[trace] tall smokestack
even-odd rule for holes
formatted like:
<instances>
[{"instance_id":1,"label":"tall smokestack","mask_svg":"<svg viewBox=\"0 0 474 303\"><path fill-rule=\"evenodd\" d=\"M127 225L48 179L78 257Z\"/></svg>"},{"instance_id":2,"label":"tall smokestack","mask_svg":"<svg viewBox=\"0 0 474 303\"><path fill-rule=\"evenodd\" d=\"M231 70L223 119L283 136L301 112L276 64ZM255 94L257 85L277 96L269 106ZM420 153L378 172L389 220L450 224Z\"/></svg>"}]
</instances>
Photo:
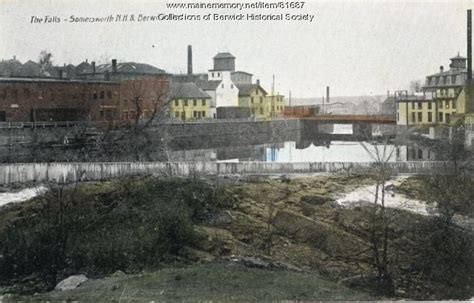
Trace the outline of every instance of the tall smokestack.
<instances>
[{"instance_id":1,"label":"tall smokestack","mask_svg":"<svg viewBox=\"0 0 474 303\"><path fill-rule=\"evenodd\" d=\"M115 73L117 72L117 59L112 59L112 72Z\"/></svg>"},{"instance_id":2,"label":"tall smokestack","mask_svg":"<svg viewBox=\"0 0 474 303\"><path fill-rule=\"evenodd\" d=\"M187 56L188 54L187 63L187 73L188 75L192 75L193 74L193 70L192 53L192 46L190 45L188 45L188 51Z\"/></svg>"},{"instance_id":3,"label":"tall smokestack","mask_svg":"<svg viewBox=\"0 0 474 303\"><path fill-rule=\"evenodd\" d=\"M95 75L96 71L96 65L95 61L93 61L91 62L92 70L92 74Z\"/></svg>"},{"instance_id":4,"label":"tall smokestack","mask_svg":"<svg viewBox=\"0 0 474 303\"><path fill-rule=\"evenodd\" d=\"M472 10L467 10L467 78L470 85L472 81Z\"/></svg>"},{"instance_id":5,"label":"tall smokestack","mask_svg":"<svg viewBox=\"0 0 474 303\"><path fill-rule=\"evenodd\" d=\"M330 88L328 85L326 88L326 103L330 103Z\"/></svg>"}]
</instances>

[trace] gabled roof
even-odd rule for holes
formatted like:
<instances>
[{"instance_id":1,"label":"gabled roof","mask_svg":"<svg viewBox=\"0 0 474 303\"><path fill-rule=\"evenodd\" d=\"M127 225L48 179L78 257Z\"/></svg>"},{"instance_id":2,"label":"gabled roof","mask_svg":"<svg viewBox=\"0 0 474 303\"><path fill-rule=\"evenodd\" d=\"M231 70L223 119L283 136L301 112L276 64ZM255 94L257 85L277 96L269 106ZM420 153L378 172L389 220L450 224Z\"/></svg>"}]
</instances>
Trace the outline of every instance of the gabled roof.
<instances>
[{"instance_id":1,"label":"gabled roof","mask_svg":"<svg viewBox=\"0 0 474 303\"><path fill-rule=\"evenodd\" d=\"M210 81L197 81L196 83L201 89L206 91L206 90L210 91L211 90L216 90L219 85L222 81L220 80L214 80Z\"/></svg>"},{"instance_id":2,"label":"gabled roof","mask_svg":"<svg viewBox=\"0 0 474 303\"><path fill-rule=\"evenodd\" d=\"M75 73L78 74L92 73L92 65L90 63L86 62L83 62L78 65L77 65L75 69Z\"/></svg>"},{"instance_id":3,"label":"gabled roof","mask_svg":"<svg viewBox=\"0 0 474 303\"><path fill-rule=\"evenodd\" d=\"M227 52L222 52L224 53L218 53L215 57L214 55L213 59L234 59L237 57L234 57L231 53Z\"/></svg>"},{"instance_id":4,"label":"gabled roof","mask_svg":"<svg viewBox=\"0 0 474 303\"><path fill-rule=\"evenodd\" d=\"M172 99L210 99L211 97L201 89L194 83L188 82L183 82L179 83L170 83L169 98Z\"/></svg>"},{"instance_id":5,"label":"gabled roof","mask_svg":"<svg viewBox=\"0 0 474 303\"><path fill-rule=\"evenodd\" d=\"M239 90L239 96L250 96L250 94L254 91L258 89L260 89L264 92L265 96L267 93L260 85L256 84L239 84L241 83L237 84L236 85Z\"/></svg>"}]
</instances>

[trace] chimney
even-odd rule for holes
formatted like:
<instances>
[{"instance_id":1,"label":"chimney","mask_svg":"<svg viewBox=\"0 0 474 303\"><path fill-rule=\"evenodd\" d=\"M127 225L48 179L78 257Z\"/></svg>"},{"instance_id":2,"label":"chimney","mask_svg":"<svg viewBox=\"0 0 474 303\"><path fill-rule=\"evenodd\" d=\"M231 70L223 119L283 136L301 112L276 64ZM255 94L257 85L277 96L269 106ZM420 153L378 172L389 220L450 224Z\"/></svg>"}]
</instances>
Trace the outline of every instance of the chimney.
<instances>
[{"instance_id":1,"label":"chimney","mask_svg":"<svg viewBox=\"0 0 474 303\"><path fill-rule=\"evenodd\" d=\"M467 79L469 84L471 84L472 80L472 10L467 10Z\"/></svg>"},{"instance_id":2,"label":"chimney","mask_svg":"<svg viewBox=\"0 0 474 303\"><path fill-rule=\"evenodd\" d=\"M14 61L16 61L16 55L14 55L13 58Z\"/></svg>"},{"instance_id":3,"label":"chimney","mask_svg":"<svg viewBox=\"0 0 474 303\"><path fill-rule=\"evenodd\" d=\"M330 88L328 85L326 88L326 103L330 103Z\"/></svg>"},{"instance_id":4,"label":"chimney","mask_svg":"<svg viewBox=\"0 0 474 303\"><path fill-rule=\"evenodd\" d=\"M95 75L96 71L96 66L95 61L93 61L91 62L92 68L92 74Z\"/></svg>"},{"instance_id":5,"label":"chimney","mask_svg":"<svg viewBox=\"0 0 474 303\"><path fill-rule=\"evenodd\" d=\"M64 70L60 69L58 71L58 77L61 81L63 78L63 71Z\"/></svg>"},{"instance_id":6,"label":"chimney","mask_svg":"<svg viewBox=\"0 0 474 303\"><path fill-rule=\"evenodd\" d=\"M260 85L260 80L258 79L257 78L256 83L259 87Z\"/></svg>"},{"instance_id":7,"label":"chimney","mask_svg":"<svg viewBox=\"0 0 474 303\"><path fill-rule=\"evenodd\" d=\"M106 82L107 81L111 80L110 79L110 74L108 70L105 70L105 74L104 74Z\"/></svg>"},{"instance_id":8,"label":"chimney","mask_svg":"<svg viewBox=\"0 0 474 303\"><path fill-rule=\"evenodd\" d=\"M390 92L391 91L387 90L387 98L391 97L390 96Z\"/></svg>"},{"instance_id":9,"label":"chimney","mask_svg":"<svg viewBox=\"0 0 474 303\"><path fill-rule=\"evenodd\" d=\"M192 46L190 45L188 45L187 60L187 73L188 75L192 75L193 73L192 50Z\"/></svg>"},{"instance_id":10,"label":"chimney","mask_svg":"<svg viewBox=\"0 0 474 303\"><path fill-rule=\"evenodd\" d=\"M444 67L442 66L440 66L440 73L443 73L444 69Z\"/></svg>"},{"instance_id":11,"label":"chimney","mask_svg":"<svg viewBox=\"0 0 474 303\"><path fill-rule=\"evenodd\" d=\"M117 72L117 59L112 59L112 72L115 73Z\"/></svg>"}]
</instances>

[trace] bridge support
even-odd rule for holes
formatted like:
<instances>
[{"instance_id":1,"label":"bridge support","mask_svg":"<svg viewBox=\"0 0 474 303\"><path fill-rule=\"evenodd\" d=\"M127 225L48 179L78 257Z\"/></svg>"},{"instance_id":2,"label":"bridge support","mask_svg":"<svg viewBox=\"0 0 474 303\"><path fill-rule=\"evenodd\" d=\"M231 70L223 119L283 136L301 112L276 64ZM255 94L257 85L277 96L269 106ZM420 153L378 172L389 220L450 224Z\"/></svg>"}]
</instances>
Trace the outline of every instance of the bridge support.
<instances>
[{"instance_id":1,"label":"bridge support","mask_svg":"<svg viewBox=\"0 0 474 303\"><path fill-rule=\"evenodd\" d=\"M372 125L367 123L354 123L353 126L353 135L358 139L363 140L367 140L372 139Z\"/></svg>"}]
</instances>

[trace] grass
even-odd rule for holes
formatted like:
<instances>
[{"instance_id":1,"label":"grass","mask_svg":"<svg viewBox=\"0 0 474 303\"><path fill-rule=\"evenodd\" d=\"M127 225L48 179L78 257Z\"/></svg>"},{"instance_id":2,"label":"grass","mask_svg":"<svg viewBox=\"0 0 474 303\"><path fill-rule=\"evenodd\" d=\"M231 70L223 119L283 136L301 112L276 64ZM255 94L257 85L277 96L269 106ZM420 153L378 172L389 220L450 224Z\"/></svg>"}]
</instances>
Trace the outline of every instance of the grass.
<instances>
[{"instance_id":1,"label":"grass","mask_svg":"<svg viewBox=\"0 0 474 303\"><path fill-rule=\"evenodd\" d=\"M181 268L168 268L157 271L131 275L116 275L98 280L89 280L75 290L63 292L52 292L35 296L13 297L12 300L33 301L40 301L77 300L86 302L116 302L183 301L248 301L299 300L366 300L375 299L368 294L357 291L326 281L311 273L300 273L287 271L250 268L231 263L214 263L197 265Z\"/></svg>"}]
</instances>

